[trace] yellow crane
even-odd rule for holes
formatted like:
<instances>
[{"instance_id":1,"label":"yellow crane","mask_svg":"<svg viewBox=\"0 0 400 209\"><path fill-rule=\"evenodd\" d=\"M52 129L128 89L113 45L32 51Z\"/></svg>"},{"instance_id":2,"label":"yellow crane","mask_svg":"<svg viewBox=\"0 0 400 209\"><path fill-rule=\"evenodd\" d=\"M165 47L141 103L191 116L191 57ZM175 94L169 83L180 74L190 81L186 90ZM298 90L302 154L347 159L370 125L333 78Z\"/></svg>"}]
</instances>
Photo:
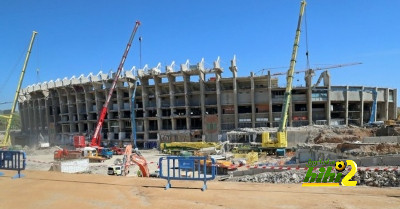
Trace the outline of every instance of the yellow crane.
<instances>
[{"instance_id":1,"label":"yellow crane","mask_svg":"<svg viewBox=\"0 0 400 209\"><path fill-rule=\"evenodd\" d=\"M305 0L301 2L300 11L295 38L293 48L289 69L287 73L287 82L286 89L284 95L284 99L280 123L277 134L277 138L276 142L271 141L269 136L269 132L264 132L262 135L262 147L269 148L287 148L287 134L286 130L287 126L288 113L291 97L292 86L294 71L299 43L301 28L302 19L306 4Z\"/></svg>"},{"instance_id":2,"label":"yellow crane","mask_svg":"<svg viewBox=\"0 0 400 209\"><path fill-rule=\"evenodd\" d=\"M33 31L32 36L28 49L23 67L20 76L15 95L11 109L11 112L9 116L0 116L7 119L7 125L6 129L5 136L2 143L1 142L0 147L7 147L11 146L10 132L11 126L12 121L16 106L20 90L23 80L25 72L29 59L31 51L37 32L35 31Z\"/></svg>"}]
</instances>

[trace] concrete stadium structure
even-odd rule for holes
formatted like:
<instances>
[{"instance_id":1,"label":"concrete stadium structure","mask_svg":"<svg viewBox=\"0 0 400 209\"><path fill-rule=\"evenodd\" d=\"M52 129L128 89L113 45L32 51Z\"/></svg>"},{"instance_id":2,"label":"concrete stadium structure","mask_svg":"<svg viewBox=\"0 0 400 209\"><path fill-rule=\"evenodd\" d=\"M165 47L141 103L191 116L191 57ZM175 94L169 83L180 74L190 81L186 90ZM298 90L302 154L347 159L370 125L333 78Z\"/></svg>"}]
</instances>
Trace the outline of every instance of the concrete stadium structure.
<instances>
[{"instance_id":1,"label":"concrete stadium structure","mask_svg":"<svg viewBox=\"0 0 400 209\"><path fill-rule=\"evenodd\" d=\"M220 66L219 59L215 61L213 69L205 69L203 60L195 65L181 64L179 71L174 72L174 63L165 67L165 72L161 73L161 66L149 69L146 65L143 69L124 71L121 75L108 108L108 112L102 131L103 141L124 143L132 141L131 110L135 112L137 146L147 148L155 147L160 141L217 141L222 133L238 128L277 127L280 119L285 87L278 87L278 78L271 75L256 75L251 72L249 77L237 77L236 59L234 57L229 68L233 76L229 78L221 78L223 70ZM104 103L113 79L113 73L107 74L100 72L96 75L91 75L60 79L31 85L21 91L19 100L22 128L22 133L36 138L40 134L48 136L52 144L71 144L73 135L82 134L89 140L96 125L99 111ZM289 115L289 126L300 126L316 124L335 125L357 125L362 126L369 121L373 105L373 91L377 92L376 101L375 120L380 121L397 118L397 89L357 86L330 86L330 74L326 71L321 74L319 81L323 81L323 85L313 84L314 70L305 71L305 85L301 87L294 87ZM136 85L135 101L132 107L132 97Z\"/></svg>"}]
</instances>

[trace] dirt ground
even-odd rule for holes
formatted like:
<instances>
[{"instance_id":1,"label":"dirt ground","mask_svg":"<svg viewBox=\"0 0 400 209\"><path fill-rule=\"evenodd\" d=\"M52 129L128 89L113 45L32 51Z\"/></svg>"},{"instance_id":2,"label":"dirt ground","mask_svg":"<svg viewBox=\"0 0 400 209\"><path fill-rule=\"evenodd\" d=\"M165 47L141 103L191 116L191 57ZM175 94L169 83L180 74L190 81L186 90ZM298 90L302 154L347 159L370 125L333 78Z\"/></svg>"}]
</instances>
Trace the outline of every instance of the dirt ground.
<instances>
[{"instance_id":1,"label":"dirt ground","mask_svg":"<svg viewBox=\"0 0 400 209\"><path fill-rule=\"evenodd\" d=\"M167 180L150 178L123 177L87 174L70 174L41 171L29 171L23 171L26 177L19 179L12 180L11 177L16 171L6 171L4 176L0 178L0 208L36 208L40 209L51 208L63 209L78 208L114 208L118 209L127 208L245 208L360 208L399 208L400 202L400 188L341 187L303 187L299 184L268 184L221 182L213 181L208 183L208 190L204 192L200 190L203 182L172 181L173 189L163 190Z\"/></svg>"}]
</instances>

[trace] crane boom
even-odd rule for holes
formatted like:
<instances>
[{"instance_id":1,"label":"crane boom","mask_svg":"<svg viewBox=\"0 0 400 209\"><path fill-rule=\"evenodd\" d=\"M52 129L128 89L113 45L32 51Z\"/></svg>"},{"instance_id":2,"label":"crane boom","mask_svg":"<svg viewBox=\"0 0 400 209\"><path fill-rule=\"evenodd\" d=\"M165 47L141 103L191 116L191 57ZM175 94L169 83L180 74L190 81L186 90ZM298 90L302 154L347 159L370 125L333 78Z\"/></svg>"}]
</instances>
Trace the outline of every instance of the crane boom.
<instances>
[{"instance_id":1,"label":"crane boom","mask_svg":"<svg viewBox=\"0 0 400 209\"><path fill-rule=\"evenodd\" d=\"M299 39L300 39L301 26L302 18L303 16L306 3L305 1L302 1L301 4L300 12L297 27L296 34L294 42L292 55L291 58L290 65L289 69L287 73L287 84L284 96L284 100L281 117L278 133L279 135L279 132L283 132L286 130L288 115L288 110L290 103L291 98L292 84L297 55Z\"/></svg>"},{"instance_id":2,"label":"crane boom","mask_svg":"<svg viewBox=\"0 0 400 209\"><path fill-rule=\"evenodd\" d=\"M32 48L37 32L35 31L33 31L31 39L26 56L22 70L17 87L11 110L10 116L6 117L7 119L7 124L5 136L1 145L0 146L11 146L10 133L11 125L17 102L20 90L24 77L25 72L29 59Z\"/></svg>"},{"instance_id":3,"label":"crane boom","mask_svg":"<svg viewBox=\"0 0 400 209\"><path fill-rule=\"evenodd\" d=\"M133 40L137 30L140 25L140 21L136 21L136 23L126 47L126 48L124 52L113 82L108 94L105 102L100 113L100 116L94 133L91 142L91 146L100 146L100 131L102 127L107 111L108 105L116 86L118 79L123 67L129 51Z\"/></svg>"}]
</instances>

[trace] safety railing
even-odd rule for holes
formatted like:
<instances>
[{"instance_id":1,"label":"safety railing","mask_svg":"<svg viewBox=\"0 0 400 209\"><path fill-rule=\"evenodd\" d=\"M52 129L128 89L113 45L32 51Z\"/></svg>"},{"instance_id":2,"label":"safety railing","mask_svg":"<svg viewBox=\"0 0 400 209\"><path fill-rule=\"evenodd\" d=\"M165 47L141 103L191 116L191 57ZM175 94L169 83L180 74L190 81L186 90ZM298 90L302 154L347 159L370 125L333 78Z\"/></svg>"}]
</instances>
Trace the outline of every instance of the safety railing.
<instances>
[{"instance_id":1,"label":"safety railing","mask_svg":"<svg viewBox=\"0 0 400 209\"><path fill-rule=\"evenodd\" d=\"M6 151L0 150L0 169L7 170L15 170L19 173L12 177L13 179L18 178L24 177L26 175L21 174L21 170L25 170L26 164L26 153L22 151ZM0 176L4 175L4 173L0 172Z\"/></svg>"},{"instance_id":2,"label":"safety railing","mask_svg":"<svg viewBox=\"0 0 400 209\"><path fill-rule=\"evenodd\" d=\"M207 160L206 156L201 157L191 156L187 157L171 156L167 156L159 158L159 163L160 171L159 173L160 177L167 180L166 190L172 187L171 184L171 180L182 180L203 181L204 183L201 191L205 191L207 188L206 181L215 179L216 172L215 163L215 159Z\"/></svg>"}]
</instances>

